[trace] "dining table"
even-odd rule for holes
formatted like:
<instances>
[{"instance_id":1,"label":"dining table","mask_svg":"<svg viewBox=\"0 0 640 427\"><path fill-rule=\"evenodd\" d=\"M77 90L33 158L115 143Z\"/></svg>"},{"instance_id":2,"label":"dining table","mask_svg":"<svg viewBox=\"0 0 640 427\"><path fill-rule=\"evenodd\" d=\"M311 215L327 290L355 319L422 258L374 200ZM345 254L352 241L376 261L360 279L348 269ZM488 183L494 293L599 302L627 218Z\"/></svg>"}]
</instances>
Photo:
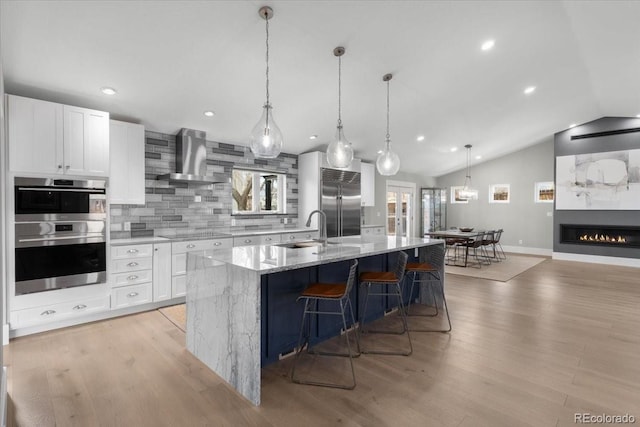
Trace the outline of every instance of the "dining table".
<instances>
[{"instance_id":1,"label":"dining table","mask_svg":"<svg viewBox=\"0 0 640 427\"><path fill-rule=\"evenodd\" d=\"M449 265L453 265L463 267L468 267L468 254L470 245L475 239L480 238L487 232L483 230L462 231L458 229L453 229L451 230L444 230L428 232L423 233L425 237L433 238L444 239L447 249L454 245L464 246L465 248L464 265L457 264L454 259L453 264L446 264Z\"/></svg>"}]
</instances>

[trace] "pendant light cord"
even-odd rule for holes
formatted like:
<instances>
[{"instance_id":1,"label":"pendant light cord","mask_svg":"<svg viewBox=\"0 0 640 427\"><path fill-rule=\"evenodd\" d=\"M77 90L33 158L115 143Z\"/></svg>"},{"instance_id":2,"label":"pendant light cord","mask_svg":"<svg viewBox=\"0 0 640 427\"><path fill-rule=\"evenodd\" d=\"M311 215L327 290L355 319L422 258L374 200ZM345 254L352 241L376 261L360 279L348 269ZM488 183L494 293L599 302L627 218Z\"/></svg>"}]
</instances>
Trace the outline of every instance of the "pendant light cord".
<instances>
[{"instance_id":1,"label":"pendant light cord","mask_svg":"<svg viewBox=\"0 0 640 427\"><path fill-rule=\"evenodd\" d=\"M266 24L266 107L267 105L266 112L266 121L265 128L268 129L269 125L269 110L270 104L269 81L269 20L268 11L265 11L265 16L264 16Z\"/></svg>"},{"instance_id":2,"label":"pendant light cord","mask_svg":"<svg viewBox=\"0 0 640 427\"><path fill-rule=\"evenodd\" d=\"M338 113L338 127L342 126L341 115L341 56L339 56L338 59L339 63L338 64Z\"/></svg>"},{"instance_id":3,"label":"pendant light cord","mask_svg":"<svg viewBox=\"0 0 640 427\"><path fill-rule=\"evenodd\" d=\"M387 111L387 118L386 135L386 139L387 147L388 149L390 138L389 124L390 120L390 111L389 90L389 80L387 80L387 105L386 103Z\"/></svg>"}]
</instances>

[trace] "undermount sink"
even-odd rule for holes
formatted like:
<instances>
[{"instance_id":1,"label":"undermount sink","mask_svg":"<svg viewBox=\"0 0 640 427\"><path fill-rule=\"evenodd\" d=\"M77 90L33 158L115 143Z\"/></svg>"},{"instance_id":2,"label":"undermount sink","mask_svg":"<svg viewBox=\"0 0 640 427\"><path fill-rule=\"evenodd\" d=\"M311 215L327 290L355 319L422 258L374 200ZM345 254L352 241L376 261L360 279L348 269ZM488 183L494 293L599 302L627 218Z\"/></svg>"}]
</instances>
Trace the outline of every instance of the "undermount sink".
<instances>
[{"instance_id":1,"label":"undermount sink","mask_svg":"<svg viewBox=\"0 0 640 427\"><path fill-rule=\"evenodd\" d=\"M311 240L309 241L288 242L284 243L276 244L274 246L282 247L290 249L296 249L313 247L321 245L323 243L315 240ZM336 242L327 242L327 244L339 244Z\"/></svg>"}]
</instances>

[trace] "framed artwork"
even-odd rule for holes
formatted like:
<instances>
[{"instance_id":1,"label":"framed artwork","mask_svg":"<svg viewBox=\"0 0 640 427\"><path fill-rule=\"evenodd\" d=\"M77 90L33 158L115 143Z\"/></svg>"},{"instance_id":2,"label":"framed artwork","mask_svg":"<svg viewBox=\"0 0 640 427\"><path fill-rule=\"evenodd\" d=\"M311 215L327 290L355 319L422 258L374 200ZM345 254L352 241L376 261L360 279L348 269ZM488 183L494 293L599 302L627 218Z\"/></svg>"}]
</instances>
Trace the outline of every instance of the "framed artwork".
<instances>
[{"instance_id":1,"label":"framed artwork","mask_svg":"<svg viewBox=\"0 0 640 427\"><path fill-rule=\"evenodd\" d=\"M467 204L468 200L460 198L459 193L464 187L465 186L452 186L451 189L451 197L450 199L452 204L458 203L461 204Z\"/></svg>"},{"instance_id":2,"label":"framed artwork","mask_svg":"<svg viewBox=\"0 0 640 427\"><path fill-rule=\"evenodd\" d=\"M556 209L561 210L640 210L640 149L592 153L556 157L556 171L555 194Z\"/></svg>"},{"instance_id":3,"label":"framed artwork","mask_svg":"<svg viewBox=\"0 0 640 427\"><path fill-rule=\"evenodd\" d=\"M554 182L536 182L534 188L534 199L535 203L553 203L555 190L554 189Z\"/></svg>"},{"instance_id":4,"label":"framed artwork","mask_svg":"<svg viewBox=\"0 0 640 427\"><path fill-rule=\"evenodd\" d=\"M492 184L489 188L489 203L510 203L510 184Z\"/></svg>"}]
</instances>

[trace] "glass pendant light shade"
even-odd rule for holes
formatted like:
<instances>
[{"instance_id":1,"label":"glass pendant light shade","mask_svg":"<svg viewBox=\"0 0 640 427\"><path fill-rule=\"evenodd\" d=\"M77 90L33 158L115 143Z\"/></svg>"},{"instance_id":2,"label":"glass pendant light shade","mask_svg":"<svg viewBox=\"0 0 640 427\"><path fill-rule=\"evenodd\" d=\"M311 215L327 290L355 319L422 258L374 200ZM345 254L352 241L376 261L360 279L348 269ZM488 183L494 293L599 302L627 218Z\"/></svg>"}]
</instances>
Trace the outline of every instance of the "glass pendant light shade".
<instances>
[{"instance_id":1,"label":"glass pendant light shade","mask_svg":"<svg viewBox=\"0 0 640 427\"><path fill-rule=\"evenodd\" d=\"M263 108L263 114L259 121L253 129L250 136L250 147L253 153L256 158L276 158L281 152L283 145L282 133L273 118L272 108L270 104L265 104Z\"/></svg>"},{"instance_id":2,"label":"glass pendant light shade","mask_svg":"<svg viewBox=\"0 0 640 427\"><path fill-rule=\"evenodd\" d=\"M333 50L334 56L338 57L338 119L335 140L331 142L327 148L326 153L327 161L330 166L334 168L347 168L351 165L354 155L353 149L351 144L344 135L341 117L341 58L345 51L345 47L337 47Z\"/></svg>"},{"instance_id":3,"label":"glass pendant light shade","mask_svg":"<svg viewBox=\"0 0 640 427\"><path fill-rule=\"evenodd\" d=\"M330 143L326 151L327 161L331 167L338 168L345 168L349 167L354 157L354 153L350 142L345 138L342 125L338 125L337 127L335 140Z\"/></svg>"},{"instance_id":4,"label":"glass pendant light shade","mask_svg":"<svg viewBox=\"0 0 640 427\"><path fill-rule=\"evenodd\" d=\"M250 148L256 158L277 158L283 147L283 139L281 131L274 121L273 116L272 107L270 103L269 80L269 21L273 16L273 11L269 6L264 6L259 9L259 14L265 21L266 45L266 86L266 101L263 107L262 116L257 124L253 129L250 136Z\"/></svg>"},{"instance_id":5,"label":"glass pendant light shade","mask_svg":"<svg viewBox=\"0 0 640 427\"><path fill-rule=\"evenodd\" d=\"M464 185L462 189L458 193L458 197L463 200L478 200L478 190L473 188L472 189L470 170L470 150L472 147L472 145L468 144L464 146L467 150L467 164L466 175Z\"/></svg>"},{"instance_id":6,"label":"glass pendant light shade","mask_svg":"<svg viewBox=\"0 0 640 427\"><path fill-rule=\"evenodd\" d=\"M384 176L388 176L395 175L399 171L400 165L400 161L399 156L390 149L390 142L389 138L386 142L384 151L378 155L376 162L376 166L379 173Z\"/></svg>"}]
</instances>

